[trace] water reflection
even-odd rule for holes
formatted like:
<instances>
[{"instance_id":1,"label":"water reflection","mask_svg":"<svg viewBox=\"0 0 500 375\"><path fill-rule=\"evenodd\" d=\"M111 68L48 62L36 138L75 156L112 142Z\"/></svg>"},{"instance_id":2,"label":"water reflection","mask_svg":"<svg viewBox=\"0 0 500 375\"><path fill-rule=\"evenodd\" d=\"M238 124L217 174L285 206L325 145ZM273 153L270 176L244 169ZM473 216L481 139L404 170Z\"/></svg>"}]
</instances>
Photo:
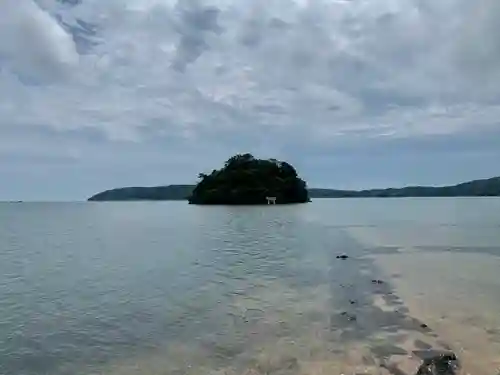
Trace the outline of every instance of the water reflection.
<instances>
[{"instance_id":1,"label":"water reflection","mask_svg":"<svg viewBox=\"0 0 500 375\"><path fill-rule=\"evenodd\" d=\"M247 289L236 288L211 318L210 325L212 332L205 332L180 343L167 343L160 353L114 365L104 372L112 374L171 374L175 373L200 374L212 373L231 374L317 374L329 373L415 374L421 362L418 354L424 349L451 349L450 345L440 340L437 334L424 323L409 314L409 310L395 292L390 282L373 282L383 275L373 262L368 248L361 246L341 229L329 237L335 239L335 245L326 253L328 259L313 257L304 259L304 270L296 266L293 274L285 274L273 280L257 279L251 282L247 279ZM315 282L297 283L301 270L310 276L312 269L316 270ZM349 259L340 260L335 257L339 249L349 254ZM309 254L314 254L313 248Z\"/></svg>"},{"instance_id":2,"label":"water reflection","mask_svg":"<svg viewBox=\"0 0 500 375\"><path fill-rule=\"evenodd\" d=\"M488 225L453 217L446 226L446 209L455 216L457 208L424 200L380 202L348 200L298 206L265 208L223 207L201 209L176 203L88 205L17 205L1 211L9 218L8 230L0 226L0 235L4 248L0 255L0 309L2 316L0 335L0 373L68 375L108 374L112 375L203 374L305 375L310 374L414 374L430 350L451 350L458 354L463 372L478 375L495 374L500 351L498 308L500 299L497 272L500 266L500 235ZM428 224L421 214L436 211L440 225ZM338 254L348 254L348 259L337 259ZM493 205L480 204L482 211Z\"/></svg>"}]
</instances>

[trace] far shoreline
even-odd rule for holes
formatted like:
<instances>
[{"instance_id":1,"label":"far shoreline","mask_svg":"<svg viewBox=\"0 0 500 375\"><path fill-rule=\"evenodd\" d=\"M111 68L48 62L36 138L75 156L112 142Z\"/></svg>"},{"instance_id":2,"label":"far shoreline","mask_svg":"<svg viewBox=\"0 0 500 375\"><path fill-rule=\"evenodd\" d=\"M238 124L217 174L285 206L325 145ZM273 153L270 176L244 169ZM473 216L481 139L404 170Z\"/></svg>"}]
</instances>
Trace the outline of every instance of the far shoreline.
<instances>
[{"instance_id":1,"label":"far shoreline","mask_svg":"<svg viewBox=\"0 0 500 375\"><path fill-rule=\"evenodd\" d=\"M473 197L496 197L500 196L500 176L487 179L473 180L455 185L445 186L410 186L399 188L371 189L363 190L345 190L321 188L309 188L308 190L310 199L315 199L326 198L330 199L337 198L415 198L419 197L428 198ZM185 185L175 185L144 187L131 187L117 188L104 191L94 195L86 200L91 201L187 201L195 185L183 184Z\"/></svg>"}]
</instances>

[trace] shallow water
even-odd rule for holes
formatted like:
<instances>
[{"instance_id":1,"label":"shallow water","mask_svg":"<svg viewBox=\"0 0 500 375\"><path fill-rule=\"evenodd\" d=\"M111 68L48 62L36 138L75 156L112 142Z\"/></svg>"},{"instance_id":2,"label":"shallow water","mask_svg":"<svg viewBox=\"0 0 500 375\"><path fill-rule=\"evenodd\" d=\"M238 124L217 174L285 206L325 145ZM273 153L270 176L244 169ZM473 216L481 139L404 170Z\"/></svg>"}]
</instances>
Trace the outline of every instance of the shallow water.
<instances>
[{"instance_id":1,"label":"shallow water","mask_svg":"<svg viewBox=\"0 0 500 375\"><path fill-rule=\"evenodd\" d=\"M378 199L316 200L309 205L261 207L194 207L181 202L105 203L38 203L0 204L0 374L82 374L145 375L174 374L414 374L420 362L418 349L451 348L461 358L462 372L476 375L497 374L500 364L500 251L500 198L455 199ZM350 255L346 261L335 258L341 252ZM372 279L381 279L383 284L372 283Z\"/></svg>"}]
</instances>

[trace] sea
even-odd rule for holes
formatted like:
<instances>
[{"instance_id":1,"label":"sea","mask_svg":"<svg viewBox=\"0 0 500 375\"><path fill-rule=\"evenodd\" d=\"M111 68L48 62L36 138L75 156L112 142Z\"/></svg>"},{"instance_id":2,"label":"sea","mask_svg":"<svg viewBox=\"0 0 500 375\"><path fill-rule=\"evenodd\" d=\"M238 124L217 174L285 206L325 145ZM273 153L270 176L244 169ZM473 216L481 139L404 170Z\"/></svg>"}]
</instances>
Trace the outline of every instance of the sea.
<instances>
[{"instance_id":1,"label":"sea","mask_svg":"<svg viewBox=\"0 0 500 375\"><path fill-rule=\"evenodd\" d=\"M195 206L182 202L0 203L0 375L306 375L415 374L425 356L432 351L452 351L458 358L457 370L459 374L496 375L500 370L500 198L463 198L317 199L308 204L283 206Z\"/></svg>"}]
</instances>

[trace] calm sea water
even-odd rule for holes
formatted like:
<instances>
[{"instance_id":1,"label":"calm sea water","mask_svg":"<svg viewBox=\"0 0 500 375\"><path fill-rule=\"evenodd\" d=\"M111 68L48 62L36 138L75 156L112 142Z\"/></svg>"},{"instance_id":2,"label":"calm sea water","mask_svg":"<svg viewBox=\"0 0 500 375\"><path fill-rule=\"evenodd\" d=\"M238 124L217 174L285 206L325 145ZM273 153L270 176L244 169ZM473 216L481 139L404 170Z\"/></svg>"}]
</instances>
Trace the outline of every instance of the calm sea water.
<instances>
[{"instance_id":1,"label":"calm sea water","mask_svg":"<svg viewBox=\"0 0 500 375\"><path fill-rule=\"evenodd\" d=\"M257 207L194 207L181 202L101 203L0 203L0 374L33 375L142 374L361 374L414 373L419 362L417 349L450 348L461 358L463 372L475 375L497 374L500 362L500 198L455 199L385 199L315 200L308 205ZM335 258L342 252L350 256L346 261Z\"/></svg>"}]
</instances>

